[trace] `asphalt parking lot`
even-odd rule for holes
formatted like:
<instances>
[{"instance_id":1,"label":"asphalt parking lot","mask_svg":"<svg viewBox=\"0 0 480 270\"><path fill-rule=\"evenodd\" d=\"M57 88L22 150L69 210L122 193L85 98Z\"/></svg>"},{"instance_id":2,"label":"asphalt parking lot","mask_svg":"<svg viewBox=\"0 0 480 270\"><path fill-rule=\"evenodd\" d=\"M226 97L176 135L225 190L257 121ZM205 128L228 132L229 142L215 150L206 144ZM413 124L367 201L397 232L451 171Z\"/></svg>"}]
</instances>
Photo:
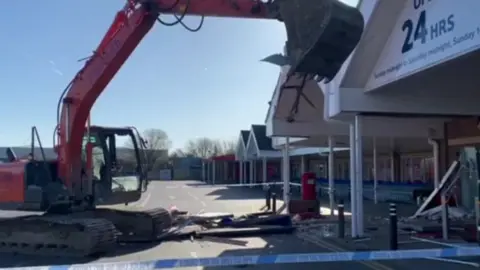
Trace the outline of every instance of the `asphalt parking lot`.
<instances>
[{"instance_id":1,"label":"asphalt parking lot","mask_svg":"<svg viewBox=\"0 0 480 270\"><path fill-rule=\"evenodd\" d=\"M139 244L131 244L119 246L117 250L100 258L82 259L51 257L26 256L6 254L0 254L0 268L57 265L83 264L84 263L91 264L107 262L134 262L176 258L192 258L226 256L255 255L263 255L285 253L338 252L346 251L346 249L331 242L316 239L302 235L277 235L229 239L219 238L211 238L200 240L172 241L159 243ZM236 214L241 214L259 211L265 203L262 190L243 187L231 188L204 186L198 186L198 182L190 181L173 181L167 182L153 181L140 201L132 205L120 207L138 207L147 209L158 207L170 207L174 206L181 210L185 210L191 213L208 212L228 212ZM444 269L463 269L461 265L423 260L417 260L416 264L411 264L406 261L403 265L375 262L344 262L322 263L326 269L371 269L378 270L409 269L420 262L437 264ZM241 266L256 269L291 269L292 265L282 264L275 265L261 265ZM317 268L320 264L310 263L297 263L294 267L299 270ZM13 216L23 214L22 212L0 212L0 217ZM177 269L208 269L211 267L190 267ZM217 267L214 269L238 269L239 265L235 267Z\"/></svg>"}]
</instances>

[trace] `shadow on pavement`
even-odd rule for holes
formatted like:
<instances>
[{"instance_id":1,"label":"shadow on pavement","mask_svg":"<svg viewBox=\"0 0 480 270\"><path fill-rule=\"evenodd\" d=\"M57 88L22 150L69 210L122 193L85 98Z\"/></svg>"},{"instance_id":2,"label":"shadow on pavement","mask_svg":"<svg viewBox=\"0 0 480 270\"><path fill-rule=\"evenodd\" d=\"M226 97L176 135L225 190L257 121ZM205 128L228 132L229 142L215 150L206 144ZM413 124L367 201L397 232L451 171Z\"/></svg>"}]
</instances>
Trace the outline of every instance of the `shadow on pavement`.
<instances>
[{"instance_id":1,"label":"shadow on pavement","mask_svg":"<svg viewBox=\"0 0 480 270\"><path fill-rule=\"evenodd\" d=\"M161 244L162 243L156 242L157 243L135 244L119 244L115 251L110 253L84 258L80 257L79 258L71 257L63 257L60 253L58 257L50 256L37 256L31 255L9 254L6 253L0 254L0 268L20 267L43 266L48 266L82 264L93 262L101 258L113 258L119 256L135 253L153 248Z\"/></svg>"},{"instance_id":2,"label":"shadow on pavement","mask_svg":"<svg viewBox=\"0 0 480 270\"><path fill-rule=\"evenodd\" d=\"M199 180L193 180L187 181L181 180L183 181L176 181L174 180L171 182L176 183L181 183L189 187L206 186L212 186L212 187L214 186L210 184Z\"/></svg>"},{"instance_id":3,"label":"shadow on pavement","mask_svg":"<svg viewBox=\"0 0 480 270\"><path fill-rule=\"evenodd\" d=\"M220 187L206 194L206 196L216 196L215 200L243 200L260 199L264 199L266 195L264 189L255 187L254 188L244 187Z\"/></svg>"}]
</instances>

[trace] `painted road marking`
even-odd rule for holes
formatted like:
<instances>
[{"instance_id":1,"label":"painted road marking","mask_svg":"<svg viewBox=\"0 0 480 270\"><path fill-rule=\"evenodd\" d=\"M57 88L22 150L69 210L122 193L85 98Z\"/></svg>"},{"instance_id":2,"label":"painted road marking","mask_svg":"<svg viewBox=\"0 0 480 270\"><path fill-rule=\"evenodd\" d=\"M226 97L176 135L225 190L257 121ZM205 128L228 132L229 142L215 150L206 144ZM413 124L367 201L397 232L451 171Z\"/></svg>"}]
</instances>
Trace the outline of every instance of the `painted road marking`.
<instances>
[{"instance_id":1,"label":"painted road marking","mask_svg":"<svg viewBox=\"0 0 480 270\"><path fill-rule=\"evenodd\" d=\"M175 196L169 196L170 201L171 200L175 200Z\"/></svg>"},{"instance_id":2,"label":"painted road marking","mask_svg":"<svg viewBox=\"0 0 480 270\"><path fill-rule=\"evenodd\" d=\"M149 202L151 195L149 192L143 201L142 201L140 205L141 207L145 207L148 202Z\"/></svg>"},{"instance_id":3,"label":"painted road marking","mask_svg":"<svg viewBox=\"0 0 480 270\"><path fill-rule=\"evenodd\" d=\"M332 252L348 252L348 250L344 249L333 244L331 244L319 238L313 239L304 233L296 234L299 238L317 245L328 250ZM360 263L366 266L371 269L376 270L395 270L387 266L374 261L365 262L363 261L358 261L358 263Z\"/></svg>"},{"instance_id":4,"label":"painted road marking","mask_svg":"<svg viewBox=\"0 0 480 270\"><path fill-rule=\"evenodd\" d=\"M198 258L198 256L196 252L190 252L191 256L194 258ZM203 267L199 266L197 266L196 269L199 270L203 269Z\"/></svg>"},{"instance_id":5,"label":"painted road marking","mask_svg":"<svg viewBox=\"0 0 480 270\"><path fill-rule=\"evenodd\" d=\"M152 186L150 186L147 191L147 192L144 193L145 197L143 195L140 200L129 204L131 206L135 206L137 205L141 207L145 207L149 200L150 200L151 192L155 188Z\"/></svg>"},{"instance_id":6,"label":"painted road marking","mask_svg":"<svg viewBox=\"0 0 480 270\"><path fill-rule=\"evenodd\" d=\"M189 192L188 191L188 195L192 197L193 199L198 200L200 199L191 193Z\"/></svg>"}]
</instances>

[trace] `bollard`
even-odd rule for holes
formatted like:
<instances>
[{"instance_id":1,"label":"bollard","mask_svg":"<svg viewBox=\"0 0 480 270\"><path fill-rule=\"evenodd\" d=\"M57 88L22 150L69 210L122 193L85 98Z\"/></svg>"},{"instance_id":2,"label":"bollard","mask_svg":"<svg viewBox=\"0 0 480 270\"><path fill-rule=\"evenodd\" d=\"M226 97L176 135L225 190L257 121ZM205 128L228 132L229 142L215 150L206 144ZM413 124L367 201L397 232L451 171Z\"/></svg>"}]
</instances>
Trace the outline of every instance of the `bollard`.
<instances>
[{"instance_id":1,"label":"bollard","mask_svg":"<svg viewBox=\"0 0 480 270\"><path fill-rule=\"evenodd\" d=\"M267 185L266 192L266 206L267 210L271 210L271 203L272 189L270 185L268 187Z\"/></svg>"},{"instance_id":2,"label":"bollard","mask_svg":"<svg viewBox=\"0 0 480 270\"><path fill-rule=\"evenodd\" d=\"M449 230L450 226L449 217L449 212L448 197L441 200L445 203L443 203L442 216L441 221L442 219L442 234L443 240L448 240L449 236Z\"/></svg>"},{"instance_id":3,"label":"bollard","mask_svg":"<svg viewBox=\"0 0 480 270\"><path fill-rule=\"evenodd\" d=\"M344 202L342 198L339 202L338 207L338 237L340 238L344 238L345 236L345 225L344 206Z\"/></svg>"},{"instance_id":4,"label":"bollard","mask_svg":"<svg viewBox=\"0 0 480 270\"><path fill-rule=\"evenodd\" d=\"M271 203L272 209L272 211L275 215L277 210L276 203L277 197L276 193L272 193L271 195L272 201L272 205Z\"/></svg>"},{"instance_id":5,"label":"bollard","mask_svg":"<svg viewBox=\"0 0 480 270\"><path fill-rule=\"evenodd\" d=\"M390 250L397 250L398 248L398 242L397 221L397 209L396 204L392 203L390 204L389 213L390 233Z\"/></svg>"}]
</instances>

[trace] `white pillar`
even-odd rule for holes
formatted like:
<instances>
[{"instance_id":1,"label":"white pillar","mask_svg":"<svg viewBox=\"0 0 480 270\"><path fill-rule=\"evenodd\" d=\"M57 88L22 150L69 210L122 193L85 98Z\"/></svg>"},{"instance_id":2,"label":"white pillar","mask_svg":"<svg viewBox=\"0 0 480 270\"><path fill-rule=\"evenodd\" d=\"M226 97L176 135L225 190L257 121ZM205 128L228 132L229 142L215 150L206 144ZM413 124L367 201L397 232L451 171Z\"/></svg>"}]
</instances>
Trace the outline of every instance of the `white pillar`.
<instances>
[{"instance_id":1,"label":"white pillar","mask_svg":"<svg viewBox=\"0 0 480 270\"><path fill-rule=\"evenodd\" d=\"M234 173L230 174L231 166L231 161L225 161L225 166L226 170L225 170L226 172L225 173L227 180L232 180Z\"/></svg>"},{"instance_id":2,"label":"white pillar","mask_svg":"<svg viewBox=\"0 0 480 270\"><path fill-rule=\"evenodd\" d=\"M433 147L433 165L434 183L434 187L437 188L439 187L440 183L439 161L439 147L438 142L434 141L435 140L430 140L431 143Z\"/></svg>"},{"instance_id":3,"label":"white pillar","mask_svg":"<svg viewBox=\"0 0 480 270\"><path fill-rule=\"evenodd\" d=\"M392 137L391 141L391 145L390 162L390 170L391 180L393 183L396 179L394 178L396 177L394 168L395 166L395 158L394 151L395 147L394 143L394 139Z\"/></svg>"},{"instance_id":4,"label":"white pillar","mask_svg":"<svg viewBox=\"0 0 480 270\"><path fill-rule=\"evenodd\" d=\"M333 136L329 136L328 139L329 154L328 159L328 176L329 190L328 188L329 199L330 215L334 216L335 203L335 199L334 194L335 196L334 183L335 174L334 153L334 144L335 144Z\"/></svg>"},{"instance_id":5,"label":"white pillar","mask_svg":"<svg viewBox=\"0 0 480 270\"><path fill-rule=\"evenodd\" d=\"M433 163L434 169L433 167L434 179L434 188L438 188L440 184L440 175L439 164L440 160L439 149L439 145L438 141L433 140L429 139L429 143L432 145L433 149ZM442 236L444 240L448 240L449 236L448 235L448 221L447 200L445 195L442 191L440 195L441 196L442 210L441 219L442 217Z\"/></svg>"},{"instance_id":6,"label":"white pillar","mask_svg":"<svg viewBox=\"0 0 480 270\"><path fill-rule=\"evenodd\" d=\"M228 174L227 169L228 171L228 166L227 161L222 161L222 175L223 173L222 179L224 181L220 183L226 183L224 182L228 180Z\"/></svg>"},{"instance_id":7,"label":"white pillar","mask_svg":"<svg viewBox=\"0 0 480 270\"><path fill-rule=\"evenodd\" d=\"M253 182L253 176L254 164L253 160L250 160L249 163L249 184L252 184Z\"/></svg>"},{"instance_id":8,"label":"white pillar","mask_svg":"<svg viewBox=\"0 0 480 270\"><path fill-rule=\"evenodd\" d=\"M243 173L243 180L242 184L246 184L247 182L247 172L248 174L247 169L248 161L244 161L243 164L243 169L242 167Z\"/></svg>"},{"instance_id":9,"label":"white pillar","mask_svg":"<svg viewBox=\"0 0 480 270\"><path fill-rule=\"evenodd\" d=\"M300 168L301 176L303 176L303 175L306 171L306 163L305 156L302 155L301 157L301 161Z\"/></svg>"},{"instance_id":10,"label":"white pillar","mask_svg":"<svg viewBox=\"0 0 480 270\"><path fill-rule=\"evenodd\" d=\"M202 160L202 181L205 182L206 182L206 165L204 160Z\"/></svg>"},{"instance_id":11,"label":"white pillar","mask_svg":"<svg viewBox=\"0 0 480 270\"><path fill-rule=\"evenodd\" d=\"M212 160L212 185L215 185L216 179L216 161L214 160Z\"/></svg>"},{"instance_id":12,"label":"white pillar","mask_svg":"<svg viewBox=\"0 0 480 270\"><path fill-rule=\"evenodd\" d=\"M351 219L351 237L358 237L357 228L357 224L358 216L356 202L356 172L356 165L355 158L356 154L355 143L355 126L352 122L350 125L350 135L349 133L350 139L350 187Z\"/></svg>"},{"instance_id":13,"label":"white pillar","mask_svg":"<svg viewBox=\"0 0 480 270\"><path fill-rule=\"evenodd\" d=\"M255 157L256 158L252 161L253 165L253 174L252 183L257 183L257 158Z\"/></svg>"},{"instance_id":14,"label":"white pillar","mask_svg":"<svg viewBox=\"0 0 480 270\"><path fill-rule=\"evenodd\" d=\"M356 158L355 156L356 164L356 179L357 183L355 187L357 195L356 194L357 212L358 218L357 229L357 233L359 237L364 237L364 230L363 197L363 151L362 128L362 124L361 120L363 119L358 114L355 118L355 140Z\"/></svg>"},{"instance_id":15,"label":"white pillar","mask_svg":"<svg viewBox=\"0 0 480 270\"><path fill-rule=\"evenodd\" d=\"M208 183L209 183L210 179L210 160L207 160L205 163L206 171L205 169L206 173L205 182Z\"/></svg>"},{"instance_id":16,"label":"white pillar","mask_svg":"<svg viewBox=\"0 0 480 270\"><path fill-rule=\"evenodd\" d=\"M238 162L238 167L239 173L238 171L239 178L238 183L241 184L242 184L243 172L243 162L244 161L240 160Z\"/></svg>"},{"instance_id":17,"label":"white pillar","mask_svg":"<svg viewBox=\"0 0 480 270\"><path fill-rule=\"evenodd\" d=\"M305 157L303 154L301 157L300 170L301 173L300 178L300 194L303 194L303 189L302 180L301 180L303 176L304 173L306 173L306 164ZM319 177L318 175L317 177ZM317 188L319 188L318 186Z\"/></svg>"},{"instance_id":18,"label":"white pillar","mask_svg":"<svg viewBox=\"0 0 480 270\"><path fill-rule=\"evenodd\" d=\"M211 159L209 162L209 183L211 184L213 183L214 173L214 167L213 162Z\"/></svg>"},{"instance_id":19,"label":"white pillar","mask_svg":"<svg viewBox=\"0 0 480 270\"><path fill-rule=\"evenodd\" d=\"M373 172L374 188L373 193L374 191L374 203L377 204L378 202L378 196L377 192L378 186L378 160L377 146L376 141L377 143L375 136L373 139Z\"/></svg>"},{"instance_id":20,"label":"white pillar","mask_svg":"<svg viewBox=\"0 0 480 270\"><path fill-rule=\"evenodd\" d=\"M262 164L262 171L263 183L266 183L267 181L267 158L265 157L263 157Z\"/></svg>"},{"instance_id":21,"label":"white pillar","mask_svg":"<svg viewBox=\"0 0 480 270\"><path fill-rule=\"evenodd\" d=\"M288 213L288 207L290 200L290 166L289 145L289 137L286 137L285 144L282 152L283 156L282 160L283 162L282 172L283 184L283 200L286 207L287 215Z\"/></svg>"}]
</instances>

